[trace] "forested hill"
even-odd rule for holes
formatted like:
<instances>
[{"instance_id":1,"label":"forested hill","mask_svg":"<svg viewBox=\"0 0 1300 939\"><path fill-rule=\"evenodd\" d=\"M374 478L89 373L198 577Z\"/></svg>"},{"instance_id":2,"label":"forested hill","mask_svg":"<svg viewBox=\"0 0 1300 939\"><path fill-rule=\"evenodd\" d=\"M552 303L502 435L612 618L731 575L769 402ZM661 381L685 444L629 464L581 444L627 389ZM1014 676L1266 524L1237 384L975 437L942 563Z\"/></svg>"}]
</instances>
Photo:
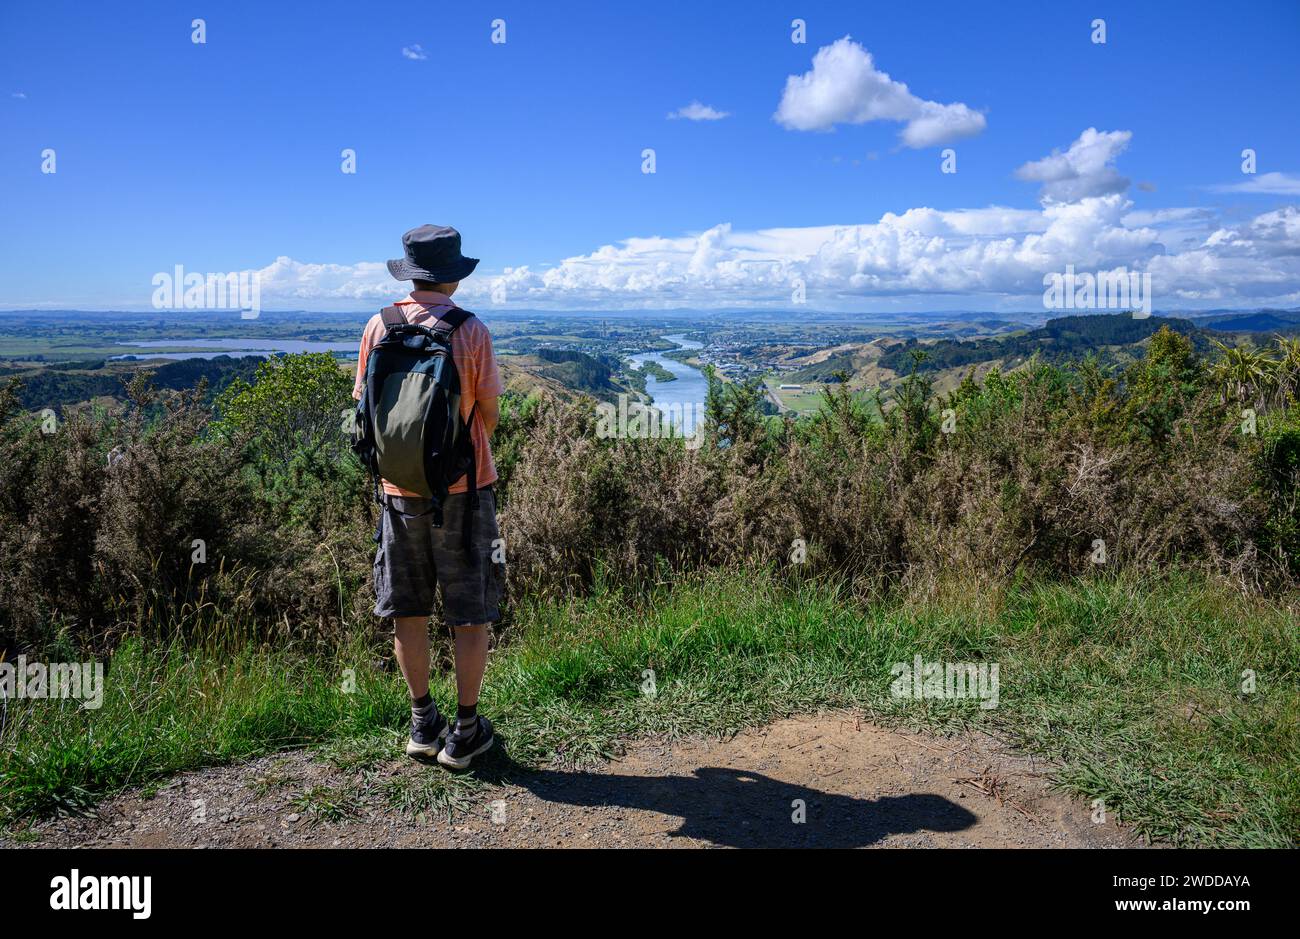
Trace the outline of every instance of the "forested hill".
<instances>
[{"instance_id":1,"label":"forested hill","mask_svg":"<svg viewBox=\"0 0 1300 939\"><path fill-rule=\"evenodd\" d=\"M609 393L615 393L621 390L611 379L618 366L618 359L605 355L593 356L580 351L541 348L535 351L535 356L546 364L541 373L568 388L600 396Z\"/></svg>"},{"instance_id":2,"label":"forested hill","mask_svg":"<svg viewBox=\"0 0 1300 939\"><path fill-rule=\"evenodd\" d=\"M923 370L939 370L976 364L994 359L1018 361L1037 353L1043 358L1053 361L1075 358L1110 347L1134 345L1147 339L1163 326L1188 336L1198 351L1204 353L1209 347L1209 338L1187 319L1155 316L1139 319L1128 313L1072 316L1053 319L1040 328L995 339L947 340L923 344L914 339L893 347L882 358L880 364L902 374L912 368L912 350L922 349L928 354L919 367Z\"/></svg>"},{"instance_id":3,"label":"forested hill","mask_svg":"<svg viewBox=\"0 0 1300 939\"><path fill-rule=\"evenodd\" d=\"M110 363L99 360L67 363L38 369L24 368L0 368L0 384L15 375L20 378L19 399L24 409L35 410L48 407L57 410L69 405L102 397L122 397L124 385L139 368L139 364L127 361ZM252 380L262 359L258 356L236 357L222 355L209 359L185 359L150 367L155 387L174 390L193 388L202 379L206 379L209 400L237 378Z\"/></svg>"},{"instance_id":4,"label":"forested hill","mask_svg":"<svg viewBox=\"0 0 1300 939\"><path fill-rule=\"evenodd\" d=\"M1273 309L1262 309L1254 312L1242 313L1236 312L1208 317L1198 320L1198 325L1219 332L1246 332L1293 333L1300 329L1300 311Z\"/></svg>"}]
</instances>

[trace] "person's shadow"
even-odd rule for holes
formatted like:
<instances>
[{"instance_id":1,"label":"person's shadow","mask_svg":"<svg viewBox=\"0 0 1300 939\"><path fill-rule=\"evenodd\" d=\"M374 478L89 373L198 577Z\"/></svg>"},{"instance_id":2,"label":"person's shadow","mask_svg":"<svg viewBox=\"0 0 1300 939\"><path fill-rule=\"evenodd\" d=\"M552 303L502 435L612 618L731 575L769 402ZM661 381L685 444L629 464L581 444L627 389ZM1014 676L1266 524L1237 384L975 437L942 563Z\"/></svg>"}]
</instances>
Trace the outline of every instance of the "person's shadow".
<instances>
[{"instance_id":1,"label":"person's shadow","mask_svg":"<svg viewBox=\"0 0 1300 939\"><path fill-rule=\"evenodd\" d=\"M970 811L942 796L928 792L861 800L779 781L754 772L729 768L701 767L688 776L647 777L573 771L540 770L511 773L511 781L547 801L578 806L614 806L652 811L681 818L680 826L669 834L734 847L817 847L844 848L868 846L891 835L926 831L949 832L970 828L977 820Z\"/></svg>"}]
</instances>

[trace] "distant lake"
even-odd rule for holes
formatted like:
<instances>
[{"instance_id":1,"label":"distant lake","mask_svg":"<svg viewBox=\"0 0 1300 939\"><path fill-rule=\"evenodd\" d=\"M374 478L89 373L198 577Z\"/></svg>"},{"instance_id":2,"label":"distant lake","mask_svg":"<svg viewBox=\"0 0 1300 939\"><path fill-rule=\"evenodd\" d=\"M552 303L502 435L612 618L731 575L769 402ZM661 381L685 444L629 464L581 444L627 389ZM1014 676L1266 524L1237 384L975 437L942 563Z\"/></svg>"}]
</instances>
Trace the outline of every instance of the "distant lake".
<instances>
[{"instance_id":1,"label":"distant lake","mask_svg":"<svg viewBox=\"0 0 1300 939\"><path fill-rule=\"evenodd\" d=\"M677 377L672 381L660 381L652 375L646 376L646 391L650 395L653 405L668 412L673 426L687 436L693 435L697 416L702 417L707 391L707 381L702 371L655 352L647 352L629 356L635 367L640 368L645 362L655 362ZM703 343L685 338L681 335L667 335L663 337L685 350L695 350L703 348Z\"/></svg>"},{"instance_id":2,"label":"distant lake","mask_svg":"<svg viewBox=\"0 0 1300 939\"><path fill-rule=\"evenodd\" d=\"M156 358L174 360L199 359L210 359L223 355L235 357L254 356L263 356L274 353L327 352L356 352L360 342L348 342L344 343L287 339L180 339L125 342L120 344L143 349L189 347L200 351L141 353L138 357ZM125 354L111 357L115 359L122 359L134 354Z\"/></svg>"}]
</instances>

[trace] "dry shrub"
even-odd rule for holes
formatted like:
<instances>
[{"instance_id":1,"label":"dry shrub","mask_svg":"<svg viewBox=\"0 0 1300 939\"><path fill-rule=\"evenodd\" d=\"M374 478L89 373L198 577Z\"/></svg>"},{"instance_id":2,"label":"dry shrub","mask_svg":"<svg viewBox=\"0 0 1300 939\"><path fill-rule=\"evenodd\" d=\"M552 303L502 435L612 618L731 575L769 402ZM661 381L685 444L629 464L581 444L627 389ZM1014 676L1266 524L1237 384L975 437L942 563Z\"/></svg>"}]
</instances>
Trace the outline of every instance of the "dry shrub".
<instances>
[{"instance_id":1,"label":"dry shrub","mask_svg":"<svg viewBox=\"0 0 1300 939\"><path fill-rule=\"evenodd\" d=\"M563 593L591 585L600 572L621 583L651 577L662 563L673 570L710 561L711 510L717 498L717 478L708 452L689 451L677 440L597 440L592 412L548 400L540 406L536 424L514 470L500 524L507 545L511 590L543 594Z\"/></svg>"},{"instance_id":2,"label":"dry shrub","mask_svg":"<svg viewBox=\"0 0 1300 939\"><path fill-rule=\"evenodd\" d=\"M1096 403L1071 386L1060 369L1042 366L1011 377L996 376L986 387L972 384L948 400L957 414L957 431L946 435L896 416L881 423L854 419L835 401L818 421L796 433L773 422L765 439L748 437L690 452L673 440L600 441L583 414L552 404L523 453L508 499L507 526L515 588L559 593L591 584L601 566L618 583L634 583L694 565L788 564L793 538L808 545L806 572L832 573L860 580L921 585L956 580L993 583L1027 567L1054 576L1094 572L1094 540L1105 540L1106 568L1152 569L1176 564L1260 585L1258 539L1270 508L1257 487L1252 443L1237 433L1235 419L1204 389L1171 392L1160 384L1161 434L1150 438L1093 418Z\"/></svg>"},{"instance_id":3,"label":"dry shrub","mask_svg":"<svg viewBox=\"0 0 1300 939\"><path fill-rule=\"evenodd\" d=\"M4 418L0 471L0 644L42 644L52 637L51 623L64 616L85 622L99 606L93 549L98 525L99 493L105 473L102 424L77 413L67 415L54 434L43 433L41 421L15 412L12 386L0 407L0 418Z\"/></svg>"},{"instance_id":4,"label":"dry shrub","mask_svg":"<svg viewBox=\"0 0 1300 939\"><path fill-rule=\"evenodd\" d=\"M336 633L343 624L369 623L369 560L373 551L357 491L319 486L293 497L311 508L311 525L288 523L291 508L280 493L274 501L249 465L242 441L210 434L210 413L201 403L201 391L157 394L141 377L129 389L130 406L121 414L83 408L68 411L54 433L42 433L39 422L0 404L0 492L0 649L47 647L60 636L78 647L99 651L111 645L120 633L150 630L242 630L259 623L299 635Z\"/></svg>"},{"instance_id":5,"label":"dry shrub","mask_svg":"<svg viewBox=\"0 0 1300 939\"><path fill-rule=\"evenodd\" d=\"M230 568L225 559L241 559L252 553L259 533L250 523L254 505L242 478L240 449L203 437L209 416L196 391L157 396L140 384L133 390L134 408L118 429L118 443L104 461L106 469L99 481L97 526L92 549L108 607L115 616L138 623L149 618L149 612L192 598L196 586L212 572ZM162 413L151 414L156 404Z\"/></svg>"},{"instance_id":6,"label":"dry shrub","mask_svg":"<svg viewBox=\"0 0 1300 939\"><path fill-rule=\"evenodd\" d=\"M857 592L981 582L995 592L1014 572L1028 568L1053 577L1090 574L1094 539L1106 541L1106 569L1191 566L1253 588L1276 585L1295 572L1300 431L1290 411L1267 416L1264 444L1238 432L1238 415L1204 386L1188 361L1174 358L1125 382L1074 381L1071 373L1044 365L968 383L938 403L919 380L884 418L842 392L830 394L824 414L801 424L739 412L753 403L742 394L713 408L704 446L693 451L674 439L598 439L593 409L538 397L503 407L500 500L512 598L562 596L604 582L632 588L698 568L766 566L849 579ZM49 436L16 409L12 392L0 391L0 648L48 644L59 628L85 646L106 642L118 629L215 629L251 622L266 633L328 640L370 626L373 514L366 516L369 484L351 457L300 451L285 466L239 438L215 432L196 395L154 396L141 385L125 414L77 411ZM957 415L955 432L940 433L936 413L947 406ZM191 564L193 540L206 541L207 564ZM806 563L792 563L796 538L806 543Z\"/></svg>"}]
</instances>

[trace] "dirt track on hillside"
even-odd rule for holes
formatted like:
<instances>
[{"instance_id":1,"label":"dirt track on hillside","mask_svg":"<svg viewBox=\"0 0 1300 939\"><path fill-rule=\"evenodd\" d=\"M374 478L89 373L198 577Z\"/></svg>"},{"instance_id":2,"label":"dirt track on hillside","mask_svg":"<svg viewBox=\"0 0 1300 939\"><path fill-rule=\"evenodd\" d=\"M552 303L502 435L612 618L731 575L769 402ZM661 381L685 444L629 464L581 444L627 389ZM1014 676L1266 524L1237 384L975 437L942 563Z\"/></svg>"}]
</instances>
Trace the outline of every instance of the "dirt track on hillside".
<instances>
[{"instance_id":1,"label":"dirt track on hillside","mask_svg":"<svg viewBox=\"0 0 1300 939\"><path fill-rule=\"evenodd\" d=\"M413 814L393 807L383 792L420 782L416 774L446 772L395 753L364 776L337 768L307 750L265 757L242 765L209 769L176 777L151 795L129 794L106 801L94 816L39 823L21 840L30 846L159 847L1120 847L1139 844L1111 820L1094 825L1089 805L1049 789L1046 764L1015 753L982 733L940 738L870 726L851 715L826 714L785 720L723 740L700 738L635 744L617 761L590 770L526 770L498 753L478 771L492 784L470 794L466 812ZM345 819L303 805L303 793L313 791L347 794Z\"/></svg>"}]
</instances>

